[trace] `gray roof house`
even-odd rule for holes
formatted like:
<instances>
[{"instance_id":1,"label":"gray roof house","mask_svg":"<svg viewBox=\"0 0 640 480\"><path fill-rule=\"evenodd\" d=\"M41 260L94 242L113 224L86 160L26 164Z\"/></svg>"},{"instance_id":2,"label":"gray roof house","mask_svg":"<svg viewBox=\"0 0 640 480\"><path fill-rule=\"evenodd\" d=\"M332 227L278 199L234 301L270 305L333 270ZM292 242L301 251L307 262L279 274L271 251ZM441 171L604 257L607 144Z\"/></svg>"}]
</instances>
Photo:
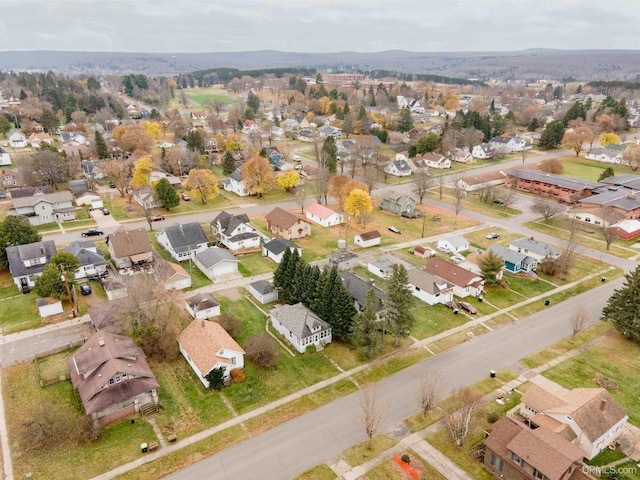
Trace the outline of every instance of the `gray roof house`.
<instances>
[{"instance_id":1,"label":"gray roof house","mask_svg":"<svg viewBox=\"0 0 640 480\"><path fill-rule=\"evenodd\" d=\"M384 169L385 172L391 175L399 177L409 176L413 173L408 163L404 160L394 160L387 165Z\"/></svg>"},{"instance_id":2,"label":"gray roof house","mask_svg":"<svg viewBox=\"0 0 640 480\"><path fill-rule=\"evenodd\" d=\"M391 212L399 215L406 214L410 214L414 212L416 203L414 199L406 195L395 192L389 192L385 198L381 201L380 208L383 210Z\"/></svg>"},{"instance_id":3,"label":"gray roof house","mask_svg":"<svg viewBox=\"0 0 640 480\"><path fill-rule=\"evenodd\" d=\"M228 178L223 181L223 186L225 190L232 192L239 196L248 196L250 192L246 189L245 184L242 178L242 172L239 168L233 171Z\"/></svg>"},{"instance_id":4,"label":"gray roof house","mask_svg":"<svg viewBox=\"0 0 640 480\"><path fill-rule=\"evenodd\" d=\"M275 238L267 242L262 245L262 252L263 256L267 257L279 264L282 260L284 253L288 247L291 251L297 250L300 257L302 254L302 248L297 245L292 241L284 238Z\"/></svg>"},{"instance_id":5,"label":"gray roof house","mask_svg":"<svg viewBox=\"0 0 640 480\"><path fill-rule=\"evenodd\" d=\"M79 260L80 266L75 273L75 278L80 279L85 278L96 279L106 275L108 262L101 253L97 249L95 243L90 241L83 242L74 242L60 251L73 254Z\"/></svg>"},{"instance_id":6,"label":"gray roof house","mask_svg":"<svg viewBox=\"0 0 640 480\"><path fill-rule=\"evenodd\" d=\"M469 249L469 241L461 235L459 235L440 240L437 243L438 248L444 251L454 253L460 253L465 251Z\"/></svg>"},{"instance_id":7,"label":"gray roof house","mask_svg":"<svg viewBox=\"0 0 640 480\"><path fill-rule=\"evenodd\" d=\"M265 304L273 302L278 300L278 290L274 287L272 283L265 280L258 280L249 284L248 289L252 296L258 300L261 304Z\"/></svg>"},{"instance_id":8,"label":"gray roof house","mask_svg":"<svg viewBox=\"0 0 640 480\"><path fill-rule=\"evenodd\" d=\"M539 261L548 258L558 258L561 252L556 248L535 240L532 238L522 238L512 241L509 245L509 249L522 253L524 253L534 258Z\"/></svg>"},{"instance_id":9,"label":"gray roof house","mask_svg":"<svg viewBox=\"0 0 640 480\"><path fill-rule=\"evenodd\" d=\"M507 270L512 273L525 272L533 272L537 267L537 260L529 255L495 244L495 245L490 246L487 252L491 252L500 258L504 263Z\"/></svg>"},{"instance_id":10,"label":"gray roof house","mask_svg":"<svg viewBox=\"0 0 640 480\"><path fill-rule=\"evenodd\" d=\"M233 253L239 252L250 253L259 250L262 236L258 233L255 227L250 224L250 220L246 214L234 215L222 210L210 223L210 230L213 238L218 241Z\"/></svg>"},{"instance_id":11,"label":"gray roof house","mask_svg":"<svg viewBox=\"0 0 640 480\"><path fill-rule=\"evenodd\" d=\"M322 349L325 344L330 343L332 338L330 325L321 319L301 303L293 305L278 305L271 309L270 314L271 322L274 328L281 334L301 353L305 353L308 347L314 346L318 349Z\"/></svg>"},{"instance_id":12,"label":"gray roof house","mask_svg":"<svg viewBox=\"0 0 640 480\"><path fill-rule=\"evenodd\" d=\"M376 306L376 311L380 311L382 308L382 303L384 299L384 293L380 288L376 286L374 280L365 280L349 272L343 272L341 273L343 284L354 301L354 304L358 312L362 312L369 291L373 290L378 300Z\"/></svg>"},{"instance_id":13,"label":"gray roof house","mask_svg":"<svg viewBox=\"0 0 640 480\"><path fill-rule=\"evenodd\" d=\"M27 217L31 225L39 225L72 220L76 220L75 210L72 203L73 198L71 192L67 191L61 191L52 193L16 198L12 198L13 208L8 214L17 215L21 215Z\"/></svg>"},{"instance_id":14,"label":"gray roof house","mask_svg":"<svg viewBox=\"0 0 640 480\"><path fill-rule=\"evenodd\" d=\"M413 295L422 301L430 305L441 304L449 304L453 299L453 285L445 280L435 275L420 269L413 269L408 272L408 285Z\"/></svg>"},{"instance_id":15,"label":"gray roof house","mask_svg":"<svg viewBox=\"0 0 640 480\"><path fill-rule=\"evenodd\" d=\"M386 278L391 274L393 266L396 264L403 265L407 271L417 267L391 254L385 254L371 259L370 259L367 265L368 271L382 278Z\"/></svg>"},{"instance_id":16,"label":"gray roof house","mask_svg":"<svg viewBox=\"0 0 640 480\"><path fill-rule=\"evenodd\" d=\"M199 223L195 222L184 224L177 223L168 227L163 228L157 235L157 240L163 247L175 260L180 262L191 259L196 255L206 249L208 245L208 241L204 232Z\"/></svg>"},{"instance_id":17,"label":"gray roof house","mask_svg":"<svg viewBox=\"0 0 640 480\"><path fill-rule=\"evenodd\" d=\"M6 252L10 272L17 287L23 291L35 286L35 278L41 274L53 255L57 253L56 247L54 241L42 241L29 244L7 247Z\"/></svg>"},{"instance_id":18,"label":"gray roof house","mask_svg":"<svg viewBox=\"0 0 640 480\"><path fill-rule=\"evenodd\" d=\"M195 255L194 261L195 265L209 278L212 280L222 275L226 275L237 271L238 269L239 260L225 249L214 247L210 247Z\"/></svg>"}]
</instances>

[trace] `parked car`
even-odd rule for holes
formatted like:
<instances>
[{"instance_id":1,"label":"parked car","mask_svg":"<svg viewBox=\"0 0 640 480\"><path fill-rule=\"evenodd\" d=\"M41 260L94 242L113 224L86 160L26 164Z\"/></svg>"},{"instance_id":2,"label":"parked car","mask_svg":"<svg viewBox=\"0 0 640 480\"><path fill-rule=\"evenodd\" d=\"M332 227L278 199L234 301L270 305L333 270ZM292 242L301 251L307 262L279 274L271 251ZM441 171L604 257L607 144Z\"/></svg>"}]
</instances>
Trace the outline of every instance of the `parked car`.
<instances>
[{"instance_id":1,"label":"parked car","mask_svg":"<svg viewBox=\"0 0 640 480\"><path fill-rule=\"evenodd\" d=\"M110 213L108 209L104 208L102 208L103 215L110 215Z\"/></svg>"},{"instance_id":2,"label":"parked car","mask_svg":"<svg viewBox=\"0 0 640 480\"><path fill-rule=\"evenodd\" d=\"M152 217L152 222L161 221L165 220L165 216L161 215L155 215L157 216Z\"/></svg>"},{"instance_id":3,"label":"parked car","mask_svg":"<svg viewBox=\"0 0 640 480\"><path fill-rule=\"evenodd\" d=\"M183 192L180 196L183 201L190 201L190 196L188 194L184 193Z\"/></svg>"},{"instance_id":4,"label":"parked car","mask_svg":"<svg viewBox=\"0 0 640 480\"><path fill-rule=\"evenodd\" d=\"M451 261L457 265L465 260L465 257L461 255L457 254L456 254L451 257L450 256Z\"/></svg>"},{"instance_id":5,"label":"parked car","mask_svg":"<svg viewBox=\"0 0 640 480\"><path fill-rule=\"evenodd\" d=\"M486 239L490 240L499 238L500 235L498 233L494 232L490 233L486 236Z\"/></svg>"},{"instance_id":6,"label":"parked car","mask_svg":"<svg viewBox=\"0 0 640 480\"><path fill-rule=\"evenodd\" d=\"M6 195L4 194L0 194L0 199L6 199Z\"/></svg>"},{"instance_id":7,"label":"parked car","mask_svg":"<svg viewBox=\"0 0 640 480\"><path fill-rule=\"evenodd\" d=\"M109 182L109 187L112 188L116 188L116 186L114 182Z\"/></svg>"},{"instance_id":8,"label":"parked car","mask_svg":"<svg viewBox=\"0 0 640 480\"><path fill-rule=\"evenodd\" d=\"M451 253L451 252L448 247L444 246L437 246L437 250L443 253Z\"/></svg>"},{"instance_id":9,"label":"parked car","mask_svg":"<svg viewBox=\"0 0 640 480\"><path fill-rule=\"evenodd\" d=\"M92 293L92 290L90 285L88 284L83 284L81 285L80 286L80 291L82 295L88 295Z\"/></svg>"},{"instance_id":10,"label":"parked car","mask_svg":"<svg viewBox=\"0 0 640 480\"><path fill-rule=\"evenodd\" d=\"M501 198L497 198L493 200L493 203L496 204L504 205L504 200L500 199Z\"/></svg>"},{"instance_id":11,"label":"parked car","mask_svg":"<svg viewBox=\"0 0 640 480\"><path fill-rule=\"evenodd\" d=\"M458 303L460 307L461 308L471 314L475 314L477 313L477 309L467 302L460 301Z\"/></svg>"},{"instance_id":12,"label":"parked car","mask_svg":"<svg viewBox=\"0 0 640 480\"><path fill-rule=\"evenodd\" d=\"M436 255L436 251L430 247L424 247L425 251L424 256L433 257Z\"/></svg>"},{"instance_id":13,"label":"parked car","mask_svg":"<svg viewBox=\"0 0 640 480\"><path fill-rule=\"evenodd\" d=\"M298 155L293 155L293 159L297 162L301 162L302 160L302 158Z\"/></svg>"},{"instance_id":14,"label":"parked car","mask_svg":"<svg viewBox=\"0 0 640 480\"><path fill-rule=\"evenodd\" d=\"M388 229L390 231L397 234L401 234L401 231L397 228L393 226L389 226Z\"/></svg>"},{"instance_id":15,"label":"parked car","mask_svg":"<svg viewBox=\"0 0 640 480\"><path fill-rule=\"evenodd\" d=\"M100 230L95 229L91 229L85 232L82 232L82 237L99 236L105 235L104 234L104 232Z\"/></svg>"}]
</instances>

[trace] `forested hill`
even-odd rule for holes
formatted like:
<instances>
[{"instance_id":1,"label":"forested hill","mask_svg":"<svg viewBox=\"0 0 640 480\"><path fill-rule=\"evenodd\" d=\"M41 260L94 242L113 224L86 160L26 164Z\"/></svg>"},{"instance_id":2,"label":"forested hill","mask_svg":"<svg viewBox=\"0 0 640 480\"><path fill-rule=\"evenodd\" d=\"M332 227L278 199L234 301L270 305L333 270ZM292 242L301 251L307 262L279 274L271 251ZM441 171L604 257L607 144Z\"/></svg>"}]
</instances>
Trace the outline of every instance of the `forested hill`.
<instances>
[{"instance_id":1,"label":"forested hill","mask_svg":"<svg viewBox=\"0 0 640 480\"><path fill-rule=\"evenodd\" d=\"M640 50L551 50L535 49L515 52L464 52L442 53L412 52L395 50L373 53L343 52L337 53L307 53L268 51L207 53L167 53L82 52L42 51L14 51L0 52L0 70L34 70L73 73L107 74L144 73L149 75L182 73L224 67L241 69L300 68L332 69L336 71L355 71L385 70L461 78L517 80L553 79L562 81L619 80L640 81Z\"/></svg>"}]
</instances>

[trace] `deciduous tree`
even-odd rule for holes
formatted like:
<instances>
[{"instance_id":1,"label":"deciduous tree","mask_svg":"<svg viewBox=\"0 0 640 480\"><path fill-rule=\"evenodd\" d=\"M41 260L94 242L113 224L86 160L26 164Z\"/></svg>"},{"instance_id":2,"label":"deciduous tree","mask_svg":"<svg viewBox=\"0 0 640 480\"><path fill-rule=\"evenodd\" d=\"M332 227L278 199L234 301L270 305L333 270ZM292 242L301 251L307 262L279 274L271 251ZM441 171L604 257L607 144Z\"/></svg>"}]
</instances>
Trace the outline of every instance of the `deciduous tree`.
<instances>
[{"instance_id":1,"label":"deciduous tree","mask_svg":"<svg viewBox=\"0 0 640 480\"><path fill-rule=\"evenodd\" d=\"M245 184L245 187L250 194L260 196L274 188L276 183L275 174L271 165L267 159L259 156L255 156L245 162L242 168L242 178Z\"/></svg>"},{"instance_id":2,"label":"deciduous tree","mask_svg":"<svg viewBox=\"0 0 640 480\"><path fill-rule=\"evenodd\" d=\"M129 180L131 176L131 165L129 161L115 159L113 160L109 160L104 163L103 171L113 182L121 197L124 197Z\"/></svg>"},{"instance_id":3,"label":"deciduous tree","mask_svg":"<svg viewBox=\"0 0 640 480\"><path fill-rule=\"evenodd\" d=\"M300 181L300 177L295 170L289 170L279 175L276 182L279 187L288 192Z\"/></svg>"},{"instance_id":4,"label":"deciduous tree","mask_svg":"<svg viewBox=\"0 0 640 480\"><path fill-rule=\"evenodd\" d=\"M6 217L4 221L0 222L0 267L6 267L8 264L6 253L7 246L18 246L41 241L41 236L38 232L35 227L31 225L27 217L15 215L11 215Z\"/></svg>"},{"instance_id":5,"label":"deciduous tree","mask_svg":"<svg viewBox=\"0 0 640 480\"><path fill-rule=\"evenodd\" d=\"M218 180L211 170L205 169L192 169L189 173L186 183L186 187L190 189L190 193L195 197L199 199L203 205L207 203L207 201L215 199L219 195Z\"/></svg>"},{"instance_id":6,"label":"deciduous tree","mask_svg":"<svg viewBox=\"0 0 640 480\"><path fill-rule=\"evenodd\" d=\"M538 197L534 202L532 209L535 212L541 215L545 219L543 220L548 220L559 213L563 211L563 207L554 201Z\"/></svg>"},{"instance_id":7,"label":"deciduous tree","mask_svg":"<svg viewBox=\"0 0 640 480\"><path fill-rule=\"evenodd\" d=\"M41 276L36 277L35 282L35 287L37 292L40 297L53 297L61 300L65 298L72 302L73 299L69 297L64 278L65 276L71 292L74 287L75 281L75 271L80 267L80 263L77 257L70 253L61 251L52 256L49 263L45 268Z\"/></svg>"},{"instance_id":8,"label":"deciduous tree","mask_svg":"<svg viewBox=\"0 0 640 480\"><path fill-rule=\"evenodd\" d=\"M418 387L418 400L422 413L422 418L426 418L427 414L434 408L441 392L443 382L439 372L434 370L430 370L421 375Z\"/></svg>"},{"instance_id":9,"label":"deciduous tree","mask_svg":"<svg viewBox=\"0 0 640 480\"><path fill-rule=\"evenodd\" d=\"M135 163L132 174L132 178L130 184L133 189L139 189L146 186L150 186L150 182L149 178L152 171L152 162L151 157L146 156L138 159Z\"/></svg>"},{"instance_id":10,"label":"deciduous tree","mask_svg":"<svg viewBox=\"0 0 640 480\"><path fill-rule=\"evenodd\" d=\"M49 185L56 191L59 184L65 182L70 179L69 164L68 159L54 150L48 149L40 150L33 154L28 161L21 166L21 171L23 175L23 179L27 184L34 185Z\"/></svg>"},{"instance_id":11,"label":"deciduous tree","mask_svg":"<svg viewBox=\"0 0 640 480\"><path fill-rule=\"evenodd\" d=\"M620 143L620 139L617 134L611 133L602 133L599 137L599 142L603 147L607 147L608 145L612 144L616 145Z\"/></svg>"},{"instance_id":12,"label":"deciduous tree","mask_svg":"<svg viewBox=\"0 0 640 480\"><path fill-rule=\"evenodd\" d=\"M451 412L447 419L447 426L452 437L455 443L458 447L462 446L464 440L470 431L472 416L478 404L478 395L469 389L465 388L457 391L452 395L451 408Z\"/></svg>"},{"instance_id":13,"label":"deciduous tree","mask_svg":"<svg viewBox=\"0 0 640 480\"><path fill-rule=\"evenodd\" d=\"M364 429L368 439L368 448L371 449L373 436L378 432L387 414L387 406L381 403L379 388L378 384L372 384L362 389L359 394L358 403L360 412L358 418Z\"/></svg>"},{"instance_id":14,"label":"deciduous tree","mask_svg":"<svg viewBox=\"0 0 640 480\"><path fill-rule=\"evenodd\" d=\"M632 171L637 171L640 166L640 146L635 146L625 149L622 155L622 159L623 163L629 166Z\"/></svg>"},{"instance_id":15,"label":"deciduous tree","mask_svg":"<svg viewBox=\"0 0 640 480\"><path fill-rule=\"evenodd\" d=\"M266 368L271 368L277 365L281 356L281 350L276 340L267 333L263 333L258 335L252 336L247 339L244 346L248 358L259 367Z\"/></svg>"},{"instance_id":16,"label":"deciduous tree","mask_svg":"<svg viewBox=\"0 0 640 480\"><path fill-rule=\"evenodd\" d=\"M416 144L416 150L417 154L421 155L428 152L433 152L438 149L439 141L439 136L433 133L429 133L427 136L423 136L419 138Z\"/></svg>"},{"instance_id":17,"label":"deciduous tree","mask_svg":"<svg viewBox=\"0 0 640 480\"><path fill-rule=\"evenodd\" d=\"M594 136L593 132L590 128L585 126L581 126L574 129L565 133L562 139L562 143L565 147L570 148L575 151L577 157L582 150L583 145L592 141Z\"/></svg>"},{"instance_id":18,"label":"deciduous tree","mask_svg":"<svg viewBox=\"0 0 640 480\"><path fill-rule=\"evenodd\" d=\"M626 337L640 343L640 265L635 270L626 274L623 286L614 292L603 309L602 319L611 321L614 325L616 329Z\"/></svg>"},{"instance_id":19,"label":"deciduous tree","mask_svg":"<svg viewBox=\"0 0 640 480\"><path fill-rule=\"evenodd\" d=\"M433 181L426 168L419 168L413 176L414 180L415 191L418 196L420 202L422 205L423 200L431 186Z\"/></svg>"},{"instance_id":20,"label":"deciduous tree","mask_svg":"<svg viewBox=\"0 0 640 480\"><path fill-rule=\"evenodd\" d=\"M359 224L360 223L364 229L371 218L371 214L373 210L373 204L370 195L361 189L355 189L351 191L345 203L345 211L350 215L356 218Z\"/></svg>"},{"instance_id":21,"label":"deciduous tree","mask_svg":"<svg viewBox=\"0 0 640 480\"><path fill-rule=\"evenodd\" d=\"M586 323L588 321L589 315L585 308L579 305L574 310L570 317L569 321L572 331L572 337L574 338L583 330Z\"/></svg>"}]
</instances>

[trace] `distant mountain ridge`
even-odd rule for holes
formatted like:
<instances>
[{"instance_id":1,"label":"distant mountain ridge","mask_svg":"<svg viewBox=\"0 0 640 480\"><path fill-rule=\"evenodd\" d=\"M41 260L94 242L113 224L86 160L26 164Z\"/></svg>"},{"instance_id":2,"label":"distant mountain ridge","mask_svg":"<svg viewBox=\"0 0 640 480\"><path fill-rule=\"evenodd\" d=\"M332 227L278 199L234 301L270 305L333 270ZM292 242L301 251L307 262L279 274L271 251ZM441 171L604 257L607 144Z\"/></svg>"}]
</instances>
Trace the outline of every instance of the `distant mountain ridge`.
<instances>
[{"instance_id":1,"label":"distant mountain ridge","mask_svg":"<svg viewBox=\"0 0 640 480\"><path fill-rule=\"evenodd\" d=\"M270 50L238 52L193 53L94 52L68 51L10 51L0 52L0 70L31 70L73 74L107 74L144 73L148 75L174 74L219 67L250 69L285 67L301 67L350 71L389 70L414 73L426 73L463 78L499 78L505 80L534 80L542 78L583 81L598 80L639 80L640 64L640 50L572 50L530 49L521 51L481 52L418 52L395 50L370 53L353 52L325 53L286 52Z\"/></svg>"}]
</instances>

